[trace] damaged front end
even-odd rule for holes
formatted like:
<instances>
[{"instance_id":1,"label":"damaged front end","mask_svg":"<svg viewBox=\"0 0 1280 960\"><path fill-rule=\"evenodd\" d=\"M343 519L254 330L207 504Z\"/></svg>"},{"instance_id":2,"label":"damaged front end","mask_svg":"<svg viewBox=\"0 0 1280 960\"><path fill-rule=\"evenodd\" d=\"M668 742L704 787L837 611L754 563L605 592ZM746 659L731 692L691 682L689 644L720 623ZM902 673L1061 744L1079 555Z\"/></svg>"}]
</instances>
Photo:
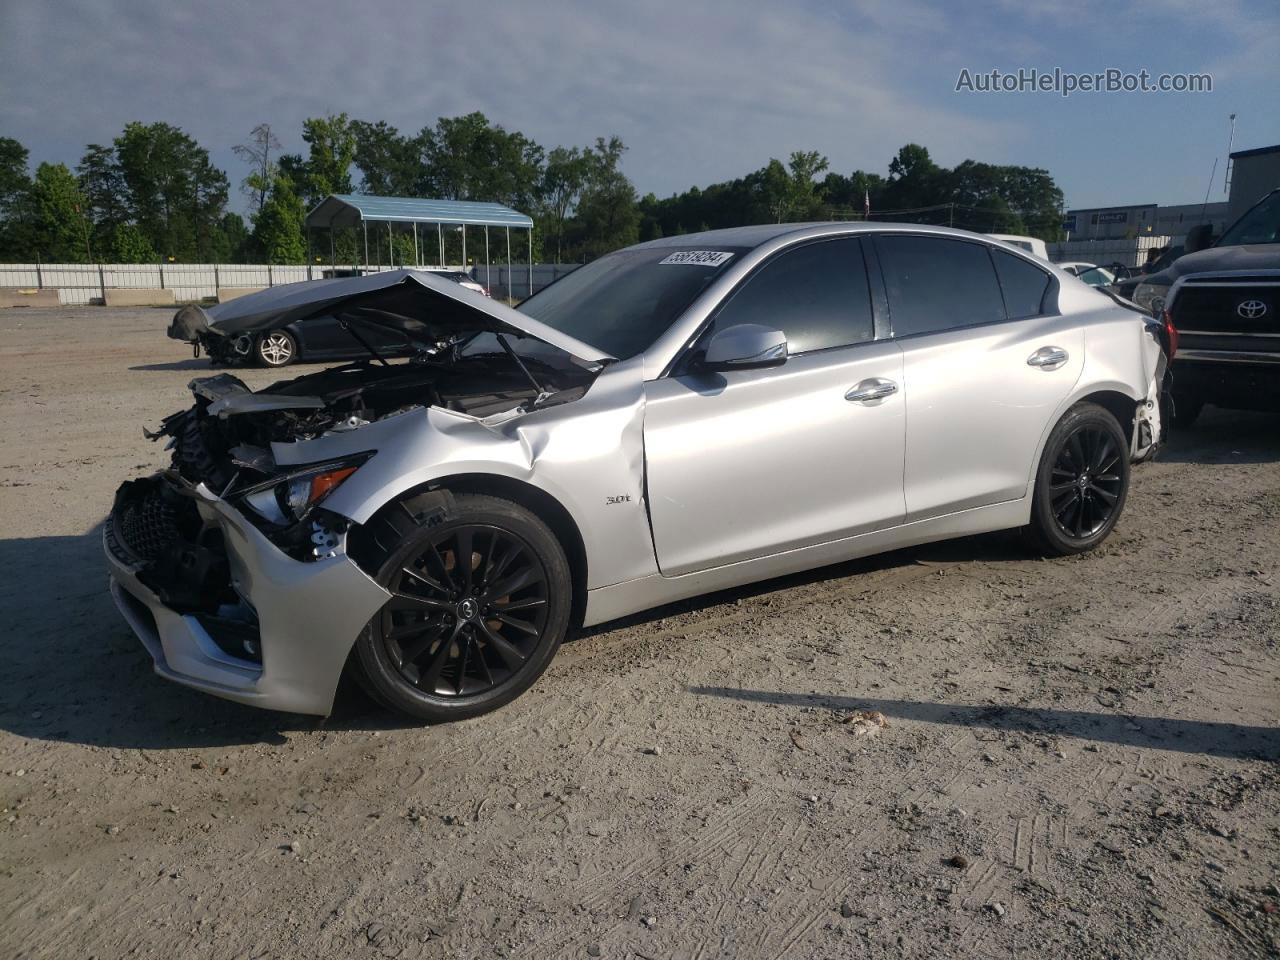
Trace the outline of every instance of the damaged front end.
<instances>
[{"instance_id":1,"label":"damaged front end","mask_svg":"<svg viewBox=\"0 0 1280 960\"><path fill-rule=\"evenodd\" d=\"M602 363L576 356L488 312L449 308L453 313L431 324L413 319L433 303L423 292L452 301L455 294L409 276L389 285L385 275L372 287L368 278L315 284L320 293L277 288L206 312L180 311L174 322L180 336L200 338L202 324L223 337L268 328L320 308L357 323L393 323L416 333L423 348L412 361L346 364L253 391L235 375L223 374L191 381L194 405L168 417L147 437L165 441L172 454L169 468L154 476L126 482L119 489L103 535L117 606L151 653L157 673L207 692L254 705L325 715L354 638L387 599L387 592L345 555L352 520L325 507L327 499L372 459L397 426L412 427L436 409L486 423L582 397Z\"/></svg>"}]
</instances>

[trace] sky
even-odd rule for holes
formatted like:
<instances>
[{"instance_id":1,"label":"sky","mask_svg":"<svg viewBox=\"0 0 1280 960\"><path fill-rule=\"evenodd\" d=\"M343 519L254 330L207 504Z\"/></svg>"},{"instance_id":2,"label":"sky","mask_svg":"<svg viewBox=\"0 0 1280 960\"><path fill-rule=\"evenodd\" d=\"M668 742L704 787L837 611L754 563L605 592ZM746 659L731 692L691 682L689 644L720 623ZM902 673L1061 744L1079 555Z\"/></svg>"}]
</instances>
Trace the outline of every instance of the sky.
<instances>
[{"instance_id":1,"label":"sky","mask_svg":"<svg viewBox=\"0 0 1280 960\"><path fill-rule=\"evenodd\" d=\"M745 174L795 150L818 150L838 172L881 172L902 143L919 142L945 167L966 159L1043 167L1055 177L1070 207L1139 203L1179 204L1221 199L1231 113L1236 113L1235 150L1280 143L1280 4L1273 0L978 0L852 0L828 4L797 0L549 0L469 3L230 0L202 3L149 0L0 0L0 136L15 137L31 150L32 161L77 163L87 142L108 143L129 120L173 122L204 145L236 186L247 170L231 151L258 122L271 122L287 151L302 152L301 121L310 116L341 112L415 132L439 118L475 111L546 146L591 144L597 136L620 135L629 148L622 166L640 192L664 195ZM1104 70L1211 73L1212 93L957 93L959 73L1056 68L1080 74Z\"/></svg>"}]
</instances>

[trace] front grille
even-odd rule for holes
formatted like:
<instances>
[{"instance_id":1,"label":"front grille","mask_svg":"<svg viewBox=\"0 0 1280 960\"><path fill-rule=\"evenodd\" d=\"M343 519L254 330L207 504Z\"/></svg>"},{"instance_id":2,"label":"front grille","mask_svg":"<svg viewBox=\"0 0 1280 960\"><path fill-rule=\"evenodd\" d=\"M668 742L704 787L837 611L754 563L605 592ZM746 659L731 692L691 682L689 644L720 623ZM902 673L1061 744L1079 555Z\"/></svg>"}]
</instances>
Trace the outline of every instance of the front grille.
<instances>
[{"instance_id":1,"label":"front grille","mask_svg":"<svg viewBox=\"0 0 1280 960\"><path fill-rule=\"evenodd\" d=\"M184 505L168 501L159 487L154 487L141 496L125 500L120 503L115 515L115 530L122 544L141 561L148 562L155 560L181 539L181 529L179 523L179 508Z\"/></svg>"},{"instance_id":2,"label":"front grille","mask_svg":"<svg viewBox=\"0 0 1280 960\"><path fill-rule=\"evenodd\" d=\"M1239 280L1233 280L1231 286L1188 283L1180 289L1172 307L1173 323L1179 331L1251 335L1280 333L1280 286L1246 286Z\"/></svg>"}]
</instances>

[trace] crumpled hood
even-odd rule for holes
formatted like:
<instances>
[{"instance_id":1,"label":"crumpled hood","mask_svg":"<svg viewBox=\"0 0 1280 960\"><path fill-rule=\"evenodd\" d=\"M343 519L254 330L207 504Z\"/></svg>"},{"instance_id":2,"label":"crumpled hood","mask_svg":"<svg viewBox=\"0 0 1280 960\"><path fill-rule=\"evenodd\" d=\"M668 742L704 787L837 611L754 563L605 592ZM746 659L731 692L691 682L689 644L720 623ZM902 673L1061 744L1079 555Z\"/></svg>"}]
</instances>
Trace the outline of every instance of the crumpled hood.
<instances>
[{"instance_id":1,"label":"crumpled hood","mask_svg":"<svg viewBox=\"0 0 1280 960\"><path fill-rule=\"evenodd\" d=\"M278 328L316 316L332 315L354 323L364 323L399 330L409 337L429 345L459 334L486 332L531 336L584 361L593 363L614 359L605 353L494 300L430 273L403 269L357 277L298 282L271 288L207 308L194 305L183 306L175 315L168 331L169 337L193 343L203 333L230 336Z\"/></svg>"}]
</instances>

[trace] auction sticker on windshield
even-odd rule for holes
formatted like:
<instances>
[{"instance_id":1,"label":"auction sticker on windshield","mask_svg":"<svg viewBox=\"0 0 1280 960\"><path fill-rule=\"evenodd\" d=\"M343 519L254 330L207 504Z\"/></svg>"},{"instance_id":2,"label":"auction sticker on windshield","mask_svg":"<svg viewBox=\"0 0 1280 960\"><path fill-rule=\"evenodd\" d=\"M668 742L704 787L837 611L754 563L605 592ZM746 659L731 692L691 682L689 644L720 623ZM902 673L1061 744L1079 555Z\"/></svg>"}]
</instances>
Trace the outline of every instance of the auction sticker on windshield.
<instances>
[{"instance_id":1,"label":"auction sticker on windshield","mask_svg":"<svg viewBox=\"0 0 1280 960\"><path fill-rule=\"evenodd\" d=\"M710 251L690 250L676 252L660 261L660 265L671 264L686 264L718 267L730 260L734 255L733 253L718 251Z\"/></svg>"}]
</instances>

